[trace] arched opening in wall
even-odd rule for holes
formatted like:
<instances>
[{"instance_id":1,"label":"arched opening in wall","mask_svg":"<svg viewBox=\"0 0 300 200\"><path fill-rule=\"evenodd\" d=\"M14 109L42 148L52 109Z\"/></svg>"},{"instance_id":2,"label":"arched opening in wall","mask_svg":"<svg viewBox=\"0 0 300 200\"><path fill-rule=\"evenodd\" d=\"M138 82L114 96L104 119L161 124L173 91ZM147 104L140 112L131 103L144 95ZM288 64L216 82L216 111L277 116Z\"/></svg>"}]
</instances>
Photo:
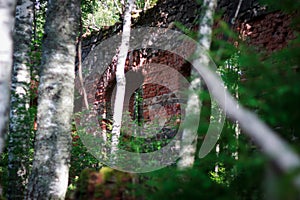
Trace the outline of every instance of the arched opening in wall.
<instances>
[{"instance_id":1,"label":"arched opening in wall","mask_svg":"<svg viewBox=\"0 0 300 200\"><path fill-rule=\"evenodd\" d=\"M145 118L143 112L143 89L144 88L140 87L139 88L135 90L133 94L131 96L129 102L129 106L128 110L130 114L131 119L140 126L141 126Z\"/></svg>"},{"instance_id":2,"label":"arched opening in wall","mask_svg":"<svg viewBox=\"0 0 300 200\"><path fill-rule=\"evenodd\" d=\"M110 100L112 96L113 90L116 84L115 75L115 69L114 60L111 65L108 66L108 67L100 79L97 84L97 88L95 96L95 100L94 105L96 108L99 120L99 124L102 130L106 135L106 131L110 131L112 127L112 105Z\"/></svg>"},{"instance_id":3,"label":"arched opening in wall","mask_svg":"<svg viewBox=\"0 0 300 200\"><path fill-rule=\"evenodd\" d=\"M156 84L144 84L136 90L131 96L129 102L129 106L128 110L131 118L134 122L140 126L149 126L150 123L154 124L158 127L168 126L171 127L176 125L176 119L178 124L181 118L181 107L179 102L175 94L166 87L162 85Z\"/></svg>"},{"instance_id":4,"label":"arched opening in wall","mask_svg":"<svg viewBox=\"0 0 300 200\"><path fill-rule=\"evenodd\" d=\"M123 144L122 148L128 151L137 151L141 152L154 151L168 144L169 140L174 139L178 131L184 109L181 105L186 99L182 98L181 93L188 88L186 84L188 79L185 79L190 75L190 63L186 61L180 56L168 51L145 49L129 52L127 57L125 69L126 83L126 91L123 114L125 118L123 117L124 124L122 124L120 143ZM114 59L112 63L106 70L97 85L97 91L95 95L97 109L100 120L100 125L105 132L110 133L112 126L113 106L115 98L116 82L115 71L117 62ZM135 147L131 145L133 141L139 144L139 151ZM182 78L186 80L186 83L182 82ZM135 137L138 133L141 138ZM131 118L128 122L126 117Z\"/></svg>"}]
</instances>

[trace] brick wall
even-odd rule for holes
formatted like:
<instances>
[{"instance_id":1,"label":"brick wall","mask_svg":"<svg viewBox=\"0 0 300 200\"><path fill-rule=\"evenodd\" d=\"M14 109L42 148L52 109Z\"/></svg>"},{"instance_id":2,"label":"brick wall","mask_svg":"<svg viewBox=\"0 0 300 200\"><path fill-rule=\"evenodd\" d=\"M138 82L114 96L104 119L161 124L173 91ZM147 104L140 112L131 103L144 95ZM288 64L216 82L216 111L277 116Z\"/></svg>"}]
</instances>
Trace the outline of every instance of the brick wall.
<instances>
[{"instance_id":1,"label":"brick wall","mask_svg":"<svg viewBox=\"0 0 300 200\"><path fill-rule=\"evenodd\" d=\"M139 87L142 91L142 118L145 122L152 121L155 117L159 115L161 120L165 120L165 123L171 123L170 120L175 117L180 120L182 110L179 103L184 100L179 93L187 88L187 84L181 81L181 78L189 75L189 63L185 62L185 60L179 56L170 52L164 51L160 51L149 57L143 57L143 51L139 51L129 52L129 53L126 63L126 74L130 71L132 76L125 78L127 79L126 88L131 87L130 84L135 81L135 77L140 76L143 80ZM115 95L115 76L114 74L116 66L115 60L107 69L96 85L97 85L95 96L94 104L97 108L98 114L106 118L112 118L112 111ZM134 93L126 92L132 96L126 97L124 99L129 99L129 103L125 100L125 105L124 112L129 111L133 118L134 106L135 103L134 98Z\"/></svg>"},{"instance_id":2,"label":"brick wall","mask_svg":"<svg viewBox=\"0 0 300 200\"><path fill-rule=\"evenodd\" d=\"M144 120L148 121L156 115L160 115L165 117L166 121L170 121L170 116L175 116L180 120L180 114L184 109L180 107L179 102L185 99L179 97L178 91L183 87L187 87L179 81L181 76L188 77L190 73L190 65L182 58L169 52L163 51L153 51L152 50L137 50L128 53L126 64L126 72L133 71L140 74L142 77L143 114ZM255 0L243 1L237 14L238 1L223 0L219 0L217 12L223 12L222 19L232 26L232 28L238 32L242 40L246 40L249 44L254 46L260 50L273 51L277 50L285 46L289 40L293 38L293 34L289 26L292 16L288 16L278 11L274 12L268 12L266 6L262 6ZM159 0L156 7L147 11L134 21L134 27L145 26L153 26L167 28L174 28L173 23L175 20L180 22L190 29L194 28L199 15L201 8L195 1L167 0ZM96 73L93 80L86 84L89 102L93 103L99 114L106 118L112 118L112 105L114 97L116 58L115 56L109 66L103 66L104 74L101 78ZM82 55L83 59L102 41L112 35L120 32L122 25L118 24L108 29L102 30L84 39L83 44ZM132 117L134 102L134 96L127 97L128 102L124 104L129 105L124 110L129 111ZM158 64L169 67L153 67L153 64ZM170 67L180 73L170 73ZM84 62L83 68L88 67L88 62ZM79 86L78 80L76 81L77 88Z\"/></svg>"},{"instance_id":3,"label":"brick wall","mask_svg":"<svg viewBox=\"0 0 300 200\"><path fill-rule=\"evenodd\" d=\"M240 22L236 28L236 30L240 32L240 37L248 42L248 44L254 47L258 50L270 52L275 51L281 49L287 45L290 40L294 39L294 35L292 29L290 28L292 16L286 15L279 11L275 12L269 13L268 14L256 17L246 22Z\"/></svg>"}]
</instances>

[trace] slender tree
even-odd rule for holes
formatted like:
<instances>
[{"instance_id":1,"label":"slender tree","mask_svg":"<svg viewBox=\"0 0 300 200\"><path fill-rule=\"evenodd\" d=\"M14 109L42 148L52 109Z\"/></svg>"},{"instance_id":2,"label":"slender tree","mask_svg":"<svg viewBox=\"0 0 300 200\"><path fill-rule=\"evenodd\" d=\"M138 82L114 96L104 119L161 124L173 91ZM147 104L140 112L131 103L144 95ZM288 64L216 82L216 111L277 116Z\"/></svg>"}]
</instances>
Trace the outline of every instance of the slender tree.
<instances>
[{"instance_id":1,"label":"slender tree","mask_svg":"<svg viewBox=\"0 0 300 200\"><path fill-rule=\"evenodd\" d=\"M11 71L12 61L13 41L12 36L12 32L14 21L14 13L16 1L14 0L0 0L0 45L0 89L1 93L0 98L0 152L1 154L4 146L4 140L7 129L7 125L9 110L10 88Z\"/></svg>"},{"instance_id":2,"label":"slender tree","mask_svg":"<svg viewBox=\"0 0 300 200\"><path fill-rule=\"evenodd\" d=\"M11 87L11 101L10 120L8 140L8 150L9 154L8 159L8 187L7 195L8 199L23 199L25 187L27 181L28 173L29 159L28 155L31 129L29 109L30 95L29 93L30 89L30 67L29 65L30 59L29 55L33 20L33 4L31 0L18 0L16 7L14 39L13 66L13 71Z\"/></svg>"},{"instance_id":3,"label":"slender tree","mask_svg":"<svg viewBox=\"0 0 300 200\"><path fill-rule=\"evenodd\" d=\"M196 49L196 52L203 52L203 50L207 51L210 49L213 20L214 14L217 4L217 0L204 0L202 6L203 10L203 14L201 17L199 27L199 44L201 47L201 49ZM193 166L194 162L196 149L197 145L197 138L193 139L194 135L188 127L183 130L182 141L182 156L177 165L179 169L185 169ZM191 93L188 98L187 104L186 113L192 113L193 116L200 112L200 103L197 95L192 92ZM207 66L209 63L209 59L205 54L201 54L197 57L201 57L196 61L199 62L201 66ZM200 88L200 78L196 78L191 82L189 90L193 91ZM193 65L196 65L195 61L193 61ZM192 71L192 75L196 72ZM190 141L194 141L191 144Z\"/></svg>"},{"instance_id":4,"label":"slender tree","mask_svg":"<svg viewBox=\"0 0 300 200\"><path fill-rule=\"evenodd\" d=\"M76 37L78 33L80 6L80 1L76 0L49 0L45 28L45 35L42 46L42 67L40 76L38 100L38 113L37 118L38 128L35 140L35 151L32 171L29 179L28 188L27 199L64 199L67 188L70 157L71 141L71 119L73 110L74 92L75 63L76 47Z\"/></svg>"},{"instance_id":5,"label":"slender tree","mask_svg":"<svg viewBox=\"0 0 300 200\"><path fill-rule=\"evenodd\" d=\"M112 136L112 143L111 154L114 155L114 154L117 150L117 145L118 147L121 126L123 110L123 107L125 95L125 88L126 82L124 68L125 70L125 62L127 57L129 46L130 35L131 23L131 12L134 4L134 0L128 0L126 6L126 8L124 16L124 21L122 37L121 44L118 56L118 59L116 71L116 76L117 84L116 95L114 103L113 123Z\"/></svg>"}]
</instances>

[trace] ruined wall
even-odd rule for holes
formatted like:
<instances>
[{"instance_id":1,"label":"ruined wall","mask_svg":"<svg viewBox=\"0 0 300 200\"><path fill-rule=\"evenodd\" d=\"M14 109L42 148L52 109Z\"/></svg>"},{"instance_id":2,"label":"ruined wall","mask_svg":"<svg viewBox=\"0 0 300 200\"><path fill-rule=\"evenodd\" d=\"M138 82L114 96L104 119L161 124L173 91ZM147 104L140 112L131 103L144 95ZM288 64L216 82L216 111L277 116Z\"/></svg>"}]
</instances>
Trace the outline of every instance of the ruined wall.
<instances>
[{"instance_id":1,"label":"ruined wall","mask_svg":"<svg viewBox=\"0 0 300 200\"><path fill-rule=\"evenodd\" d=\"M144 83L142 88L143 94L143 117L145 121L150 120L151 116L150 110L154 111L154 115L164 115L160 112L165 112L165 118L176 115L179 119L183 108L180 108L178 102L182 100L178 98L177 90L181 87L178 75L168 73L168 69L151 70L146 73L143 69L151 64L156 63L169 66L180 72L183 76L187 77L190 72L189 63L176 55L169 52L158 51L144 53L142 49L128 53L128 58L126 64L126 72L133 70L139 71L144 71ZM236 31L240 34L241 39L246 41L260 50L273 51L283 48L293 36L292 30L289 27L291 17L279 12L269 12L266 6L261 5L255 0L243 1L239 8L239 1L219 0L218 5L217 12L223 13L222 18L225 21ZM159 0L155 7L141 14L138 19L134 19L134 23L133 27L150 26L175 29L173 21L178 21L190 29L195 29L197 26L197 21L202 6L191 0ZM111 118L111 113L113 94L113 89L115 85L115 77L116 57L109 66L104 66L106 70L103 77L95 77L94 83L90 84L86 90L96 92L89 94L89 101L94 102L99 114L106 118ZM121 31L122 25L117 24L109 29L104 29L84 39L82 47L82 58L84 60L91 50L92 50L103 40ZM131 95L127 110L133 114L134 99ZM148 84L155 80L167 81L168 88L159 84ZM79 83L76 81L77 87Z\"/></svg>"},{"instance_id":2,"label":"ruined wall","mask_svg":"<svg viewBox=\"0 0 300 200\"><path fill-rule=\"evenodd\" d=\"M240 25L237 29L240 33L242 39L247 41L249 45L254 46L257 50L261 50L269 52L275 51L281 49L287 45L290 40L294 39L294 35L292 29L290 28L291 22L292 17L284 14L278 11L271 13L255 18L247 22L242 23L238 24Z\"/></svg>"}]
</instances>

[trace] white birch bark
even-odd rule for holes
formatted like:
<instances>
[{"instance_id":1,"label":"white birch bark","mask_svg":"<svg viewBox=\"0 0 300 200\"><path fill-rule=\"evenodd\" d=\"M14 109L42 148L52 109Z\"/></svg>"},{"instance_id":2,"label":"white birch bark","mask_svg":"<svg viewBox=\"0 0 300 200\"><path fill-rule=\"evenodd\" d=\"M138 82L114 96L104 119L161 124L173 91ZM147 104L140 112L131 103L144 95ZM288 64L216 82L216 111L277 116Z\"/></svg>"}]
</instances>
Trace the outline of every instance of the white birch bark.
<instances>
[{"instance_id":1,"label":"white birch bark","mask_svg":"<svg viewBox=\"0 0 300 200\"><path fill-rule=\"evenodd\" d=\"M123 108L124 103L125 93L126 82L124 68L125 70L125 62L127 57L129 46L130 35L131 23L131 12L134 5L134 0L128 0L126 6L126 8L124 16L123 31L122 35L121 44L118 56L118 60L116 70L116 77L117 85L115 99L114 103L113 118L112 141L111 154L113 157L118 148L120 132L122 120Z\"/></svg>"},{"instance_id":2,"label":"white birch bark","mask_svg":"<svg viewBox=\"0 0 300 200\"><path fill-rule=\"evenodd\" d=\"M202 5L204 13L200 21L199 28L199 43L202 49L196 49L196 52L202 52L202 50L208 51L210 47L213 21L214 14L217 4L217 0L204 0ZM195 155L197 144L197 136L191 144L190 141L193 140L194 135L188 127L183 130L181 145L182 150L181 155L182 155L177 164L178 169L186 169L192 167L194 163ZM186 113L191 113L195 115L200 112L200 104L198 96L194 93L192 91L188 98L187 104ZM204 54L200 54L198 61L201 64L197 66L207 66L209 62L209 58ZM200 88L200 78L195 78L191 83L189 89L191 91L195 90ZM199 76L192 71L192 76L195 75L194 78ZM195 61L193 61L192 65L196 66Z\"/></svg>"},{"instance_id":3,"label":"white birch bark","mask_svg":"<svg viewBox=\"0 0 300 200\"><path fill-rule=\"evenodd\" d=\"M64 199L68 184L68 178L71 144L71 120L73 111L74 93L75 62L76 50L76 37L78 33L80 6L80 1L74 0L48 0L48 8L45 26L45 36L43 41L42 54L42 66L39 85L37 122L38 128L35 140L35 152L31 175L29 179L28 188L26 199Z\"/></svg>"},{"instance_id":4,"label":"white birch bark","mask_svg":"<svg viewBox=\"0 0 300 200\"><path fill-rule=\"evenodd\" d=\"M11 74L12 58L13 45L12 32L13 27L14 23L14 13L16 1L14 0L0 0L0 45L0 89L1 93L0 98L0 155L2 152L4 147L5 139L7 128L7 124L9 112L10 85ZM2 188L0 184L0 195L2 195Z\"/></svg>"},{"instance_id":5,"label":"white birch bark","mask_svg":"<svg viewBox=\"0 0 300 200\"><path fill-rule=\"evenodd\" d=\"M17 0L15 21L14 38L13 67L13 71L11 87L11 102L10 119L8 139L8 180L7 199L24 199L24 192L27 181L29 164L29 154L23 152L29 152L29 146L31 131L31 123L29 110L30 96L30 67L29 65L30 59L29 55L33 20L33 4L31 0Z\"/></svg>"},{"instance_id":6,"label":"white birch bark","mask_svg":"<svg viewBox=\"0 0 300 200\"><path fill-rule=\"evenodd\" d=\"M13 44L12 33L14 22L14 13L16 1L14 0L0 0L0 45L0 89L1 93L0 98L0 152L1 154L4 146L5 137L7 129L7 125L9 112L10 88L11 73L12 65L12 58Z\"/></svg>"}]
</instances>

